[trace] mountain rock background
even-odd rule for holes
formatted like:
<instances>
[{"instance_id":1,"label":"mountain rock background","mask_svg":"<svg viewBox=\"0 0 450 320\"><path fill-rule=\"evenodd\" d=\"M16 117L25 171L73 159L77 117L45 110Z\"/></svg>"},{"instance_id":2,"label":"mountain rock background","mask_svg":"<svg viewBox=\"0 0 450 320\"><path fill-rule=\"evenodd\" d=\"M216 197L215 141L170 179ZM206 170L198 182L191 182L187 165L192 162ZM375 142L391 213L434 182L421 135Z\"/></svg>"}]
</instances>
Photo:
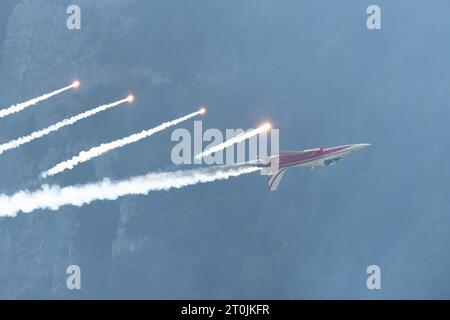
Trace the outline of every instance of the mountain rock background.
<instances>
[{"instance_id":1,"label":"mountain rock background","mask_svg":"<svg viewBox=\"0 0 450 320\"><path fill-rule=\"evenodd\" d=\"M366 9L373 1L338 2L302 0L195 1L155 0L64 1L60 0L3 0L0 6L0 105L5 107L66 85L79 78L82 82L80 90L66 92L25 111L0 120L0 138L2 143L96 106L134 93L137 99L133 105L123 105L0 156L0 193L10 194L23 189L36 189L43 183L70 185L97 181L105 177L117 179L170 168L171 130L105 155L45 182L37 178L39 173L85 149L146 129L206 105L209 111L203 121L204 128L250 128L269 118L280 131L280 147L291 150L351 143L373 143L371 147L333 167L313 170L290 169L276 193L267 192L266 178L257 174L173 191L126 197L110 202L95 202L82 208L64 207L56 212L41 210L11 218L0 218L0 299L52 298L65 299L110 298L188 299L417 298L450 298L450 234L450 188L448 119L450 115L449 1L376 1L382 11L382 30L371 31L366 28ZM66 290L66 267L72 264L81 266L82 290ZM382 290L366 289L366 267L373 264L382 267ZM81 6L82 30L66 29L66 9L71 3ZM192 121L181 125L192 130Z\"/></svg>"}]
</instances>

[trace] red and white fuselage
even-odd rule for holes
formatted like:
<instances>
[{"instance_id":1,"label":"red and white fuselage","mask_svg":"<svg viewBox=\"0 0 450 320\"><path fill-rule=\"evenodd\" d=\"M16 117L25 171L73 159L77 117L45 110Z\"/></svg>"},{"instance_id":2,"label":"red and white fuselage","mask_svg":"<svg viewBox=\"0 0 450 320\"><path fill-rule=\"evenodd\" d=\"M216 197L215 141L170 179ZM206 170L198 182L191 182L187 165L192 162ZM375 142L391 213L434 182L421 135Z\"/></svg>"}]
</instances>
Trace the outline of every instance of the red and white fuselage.
<instances>
[{"instance_id":1,"label":"red and white fuselage","mask_svg":"<svg viewBox=\"0 0 450 320\"><path fill-rule=\"evenodd\" d=\"M350 144L341 146L326 148L318 148L301 151L287 151L281 152L277 155L271 156L268 160L257 163L259 167L268 168L273 167L274 163L276 165L277 169L269 175L269 187L271 191L275 191L278 186L284 173L288 168L295 167L307 167L326 166L335 164L335 163L353 153L361 150L369 146L371 144Z\"/></svg>"}]
</instances>

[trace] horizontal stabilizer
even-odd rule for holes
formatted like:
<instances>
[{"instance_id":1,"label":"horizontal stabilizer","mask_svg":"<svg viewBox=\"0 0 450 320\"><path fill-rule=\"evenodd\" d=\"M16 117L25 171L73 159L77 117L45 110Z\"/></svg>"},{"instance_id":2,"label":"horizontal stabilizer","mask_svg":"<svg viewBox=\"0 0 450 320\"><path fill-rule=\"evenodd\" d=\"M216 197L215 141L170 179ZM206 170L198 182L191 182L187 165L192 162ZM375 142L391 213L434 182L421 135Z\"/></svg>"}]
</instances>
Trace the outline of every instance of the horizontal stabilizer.
<instances>
[{"instance_id":1,"label":"horizontal stabilizer","mask_svg":"<svg viewBox=\"0 0 450 320\"><path fill-rule=\"evenodd\" d=\"M282 168L284 169L277 170L273 175L269 175L268 177L269 189L271 191L275 191L280 183L285 171L288 169L286 168Z\"/></svg>"}]
</instances>

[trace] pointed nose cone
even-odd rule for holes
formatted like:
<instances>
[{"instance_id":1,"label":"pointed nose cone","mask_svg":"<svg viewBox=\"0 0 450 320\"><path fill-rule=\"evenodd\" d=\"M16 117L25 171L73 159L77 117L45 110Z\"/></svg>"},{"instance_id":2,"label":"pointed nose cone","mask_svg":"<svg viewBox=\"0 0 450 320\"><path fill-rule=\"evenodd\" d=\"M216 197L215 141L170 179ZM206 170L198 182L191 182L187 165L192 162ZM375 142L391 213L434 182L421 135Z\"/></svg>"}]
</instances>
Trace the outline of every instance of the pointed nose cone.
<instances>
[{"instance_id":1,"label":"pointed nose cone","mask_svg":"<svg viewBox=\"0 0 450 320\"><path fill-rule=\"evenodd\" d=\"M354 145L354 149L357 151L359 151L371 145L372 144L365 143L361 143L363 144L356 144Z\"/></svg>"}]
</instances>

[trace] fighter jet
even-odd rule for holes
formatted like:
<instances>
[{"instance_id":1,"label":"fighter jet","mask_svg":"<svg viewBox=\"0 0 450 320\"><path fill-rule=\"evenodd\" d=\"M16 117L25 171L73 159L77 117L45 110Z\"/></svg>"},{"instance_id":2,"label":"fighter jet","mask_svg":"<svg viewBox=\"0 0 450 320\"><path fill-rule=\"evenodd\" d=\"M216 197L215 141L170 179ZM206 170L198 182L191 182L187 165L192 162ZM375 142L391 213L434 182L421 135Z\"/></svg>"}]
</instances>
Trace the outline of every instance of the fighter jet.
<instances>
[{"instance_id":1,"label":"fighter jet","mask_svg":"<svg viewBox=\"0 0 450 320\"><path fill-rule=\"evenodd\" d=\"M257 166L260 167L269 169L272 164L276 166L276 160L278 160L278 169L272 172L269 170L268 181L270 191L275 191L277 188L286 170L292 167L309 167L313 168L317 166L328 166L333 165L347 156L353 153L361 150L371 145L369 144L350 144L346 145L327 148L318 148L301 151L280 151L279 154L258 162Z\"/></svg>"}]
</instances>

